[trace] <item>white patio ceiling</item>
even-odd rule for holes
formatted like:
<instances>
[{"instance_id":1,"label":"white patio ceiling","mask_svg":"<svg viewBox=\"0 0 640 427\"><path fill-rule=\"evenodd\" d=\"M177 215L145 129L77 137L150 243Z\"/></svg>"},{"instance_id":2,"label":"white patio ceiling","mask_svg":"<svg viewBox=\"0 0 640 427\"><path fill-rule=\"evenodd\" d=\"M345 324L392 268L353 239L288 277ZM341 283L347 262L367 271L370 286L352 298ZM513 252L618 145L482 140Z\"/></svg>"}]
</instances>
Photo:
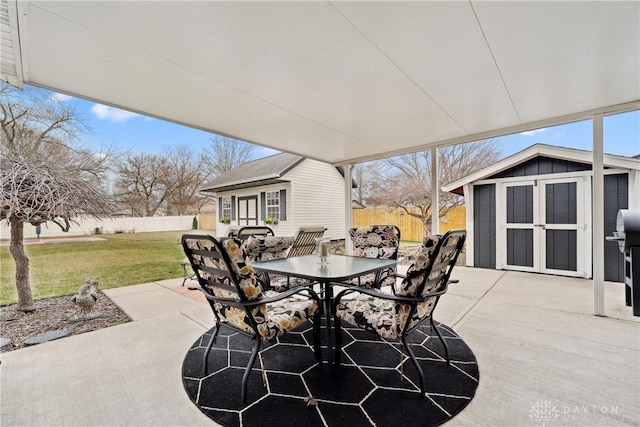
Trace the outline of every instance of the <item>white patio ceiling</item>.
<instances>
[{"instance_id":1,"label":"white patio ceiling","mask_svg":"<svg viewBox=\"0 0 640 427\"><path fill-rule=\"evenodd\" d=\"M360 161L452 142L472 140L589 116L595 111L624 110L640 106L640 2L492 2L482 1L448 2L152 2L144 1L70 2L1 0L10 25L2 24L2 78L18 85L28 83L331 163Z\"/></svg>"}]
</instances>

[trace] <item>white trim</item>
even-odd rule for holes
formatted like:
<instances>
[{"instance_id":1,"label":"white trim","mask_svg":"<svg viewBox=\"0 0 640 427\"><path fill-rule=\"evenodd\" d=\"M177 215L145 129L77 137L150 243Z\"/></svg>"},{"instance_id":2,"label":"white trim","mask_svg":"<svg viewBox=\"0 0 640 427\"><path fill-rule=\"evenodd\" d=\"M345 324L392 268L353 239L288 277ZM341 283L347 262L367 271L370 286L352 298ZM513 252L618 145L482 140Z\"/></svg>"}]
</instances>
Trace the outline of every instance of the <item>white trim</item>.
<instances>
[{"instance_id":1,"label":"white trim","mask_svg":"<svg viewBox=\"0 0 640 427\"><path fill-rule=\"evenodd\" d=\"M538 223L538 207L537 197L536 180L521 176L522 180L515 182L501 182L496 185L496 269L515 270L520 271L535 272L539 272L538 260L536 256L538 252L538 244L539 238L537 238L538 231L534 225ZM507 223L506 212L506 194L507 188L515 186L527 186L529 185L533 187L533 220L531 224L519 223ZM531 267L516 265L509 265L507 257L507 229L529 229L533 231L533 266Z\"/></svg>"},{"instance_id":2,"label":"white trim","mask_svg":"<svg viewBox=\"0 0 640 427\"><path fill-rule=\"evenodd\" d=\"M6 80L9 84L23 90L23 68L22 59L23 57L21 49L20 36L18 29L18 19L17 2L14 0L3 0L7 7L7 11L9 23L9 29L11 46L13 59L15 76L13 75L3 74L2 78Z\"/></svg>"},{"instance_id":3,"label":"white trim","mask_svg":"<svg viewBox=\"0 0 640 427\"><path fill-rule=\"evenodd\" d=\"M539 207L540 217L546 210L546 204L545 189L547 184L565 183L576 182L576 211L577 216L575 225L563 224L547 224L546 221L541 221L545 224L544 230L550 229L563 230L576 230L576 269L575 273L567 270L559 270L546 267L546 238L545 233L540 233L540 272L547 274L557 274L567 276L582 277L587 278L591 276L591 270L586 268L591 265L591 248L589 243L589 252L586 251L586 242L591 240L586 237L587 232L586 211L590 211L590 205L586 204L585 195L587 187L585 185L586 177L565 179L556 179L540 180L539 197L540 206Z\"/></svg>"},{"instance_id":4,"label":"white trim","mask_svg":"<svg viewBox=\"0 0 640 427\"><path fill-rule=\"evenodd\" d=\"M466 200L465 204L466 208L466 227L467 233L465 261L467 267L473 267L475 254L474 251L474 200L473 187L471 184L467 184L464 189L466 196Z\"/></svg>"},{"instance_id":5,"label":"white trim","mask_svg":"<svg viewBox=\"0 0 640 427\"><path fill-rule=\"evenodd\" d=\"M30 32L29 29L29 2L25 1L8 0L9 13L14 15L17 18L15 22L10 21L10 25L17 24L18 33L14 41L14 56L17 64L20 62L21 74L18 76L22 85L25 81L30 82L29 69L29 65L28 58L30 57L28 48L29 44L29 40L28 36ZM23 89L21 85L19 89Z\"/></svg>"},{"instance_id":6,"label":"white trim","mask_svg":"<svg viewBox=\"0 0 640 427\"><path fill-rule=\"evenodd\" d=\"M495 178L475 181L472 185L480 185L495 184L499 182L516 182L529 178L541 180L554 179L559 178L563 179L570 178L583 177L587 176L589 177L593 176L593 170L586 170L584 171L579 171L549 174L531 175L515 177ZM634 172L624 169L606 169L603 175L613 175Z\"/></svg>"},{"instance_id":7,"label":"white trim","mask_svg":"<svg viewBox=\"0 0 640 427\"><path fill-rule=\"evenodd\" d=\"M523 271L586 278L591 277L591 244L589 223L591 214L590 179L589 175L582 175L567 177L557 177L545 174L546 178L540 179L524 176L517 180L496 183L496 269ZM577 216L575 225L547 224L544 218L544 214L546 206L545 189L547 184L565 183L576 182L576 202ZM576 271L551 269L546 267L546 229L571 230L576 230ZM506 223L506 191L508 187L532 185L533 191L533 223ZM533 244L533 266L509 265L507 259L507 229L519 229L532 230Z\"/></svg>"},{"instance_id":8,"label":"white trim","mask_svg":"<svg viewBox=\"0 0 640 427\"><path fill-rule=\"evenodd\" d=\"M629 203L629 209L636 210L640 210L640 171L630 171L628 181Z\"/></svg>"}]
</instances>

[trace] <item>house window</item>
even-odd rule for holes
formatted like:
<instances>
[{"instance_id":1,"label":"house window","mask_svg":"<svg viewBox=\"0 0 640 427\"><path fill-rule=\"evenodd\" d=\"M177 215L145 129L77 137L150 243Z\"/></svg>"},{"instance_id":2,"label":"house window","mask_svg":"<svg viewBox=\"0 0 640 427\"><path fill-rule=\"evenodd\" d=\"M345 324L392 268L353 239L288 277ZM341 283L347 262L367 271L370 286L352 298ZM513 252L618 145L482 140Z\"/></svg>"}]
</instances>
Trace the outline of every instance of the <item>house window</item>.
<instances>
[{"instance_id":1,"label":"house window","mask_svg":"<svg viewBox=\"0 0 640 427\"><path fill-rule=\"evenodd\" d=\"M266 215L274 220L280 220L280 191L271 191L266 193Z\"/></svg>"},{"instance_id":2,"label":"house window","mask_svg":"<svg viewBox=\"0 0 640 427\"><path fill-rule=\"evenodd\" d=\"M227 222L228 220L229 222L232 217L232 198L229 196L225 197L222 197L221 210L221 216L222 222Z\"/></svg>"}]
</instances>

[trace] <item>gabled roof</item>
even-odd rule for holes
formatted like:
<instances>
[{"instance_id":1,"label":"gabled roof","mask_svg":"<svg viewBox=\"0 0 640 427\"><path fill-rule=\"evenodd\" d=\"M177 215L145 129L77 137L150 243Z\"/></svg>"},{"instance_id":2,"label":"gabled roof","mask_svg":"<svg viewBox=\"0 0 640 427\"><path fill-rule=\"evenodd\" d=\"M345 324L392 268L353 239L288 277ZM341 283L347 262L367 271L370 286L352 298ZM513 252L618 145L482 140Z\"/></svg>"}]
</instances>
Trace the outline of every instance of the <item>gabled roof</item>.
<instances>
[{"instance_id":1,"label":"gabled roof","mask_svg":"<svg viewBox=\"0 0 640 427\"><path fill-rule=\"evenodd\" d=\"M442 191L463 195L463 186L470 183L481 180L525 162L535 157L542 156L558 159L588 164L592 164L592 152L586 150L582 150L548 145L544 144L535 144L496 163L449 184L441 187ZM640 170L640 162L637 158L606 154L604 156L604 166L632 170Z\"/></svg>"},{"instance_id":2,"label":"gabled roof","mask_svg":"<svg viewBox=\"0 0 640 427\"><path fill-rule=\"evenodd\" d=\"M244 163L221 175L208 183L204 184L200 189L201 192L209 192L214 193L220 191L227 191L276 183L285 181L282 177L305 159L300 156L287 153L278 154Z\"/></svg>"},{"instance_id":3,"label":"gabled roof","mask_svg":"<svg viewBox=\"0 0 640 427\"><path fill-rule=\"evenodd\" d=\"M214 193L222 191L229 191L283 182L288 182L282 177L306 159L300 156L288 153L278 154L244 163L210 181L202 186L199 191L201 192ZM337 171L344 177L345 173L343 167L336 166ZM357 187L356 182L352 178L352 189Z\"/></svg>"}]
</instances>

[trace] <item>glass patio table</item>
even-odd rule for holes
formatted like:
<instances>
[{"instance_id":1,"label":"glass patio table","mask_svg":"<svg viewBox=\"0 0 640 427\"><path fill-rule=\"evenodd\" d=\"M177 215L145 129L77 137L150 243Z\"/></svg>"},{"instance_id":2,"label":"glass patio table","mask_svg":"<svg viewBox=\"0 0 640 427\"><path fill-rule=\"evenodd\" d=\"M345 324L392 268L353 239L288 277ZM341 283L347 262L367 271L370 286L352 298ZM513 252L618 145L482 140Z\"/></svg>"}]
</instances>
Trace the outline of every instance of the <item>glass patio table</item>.
<instances>
[{"instance_id":1,"label":"glass patio table","mask_svg":"<svg viewBox=\"0 0 640 427\"><path fill-rule=\"evenodd\" d=\"M252 265L255 270L262 272L306 279L320 284L323 297L328 353L329 366L333 365L331 307L333 295L332 283L341 282L369 273L374 273L394 266L398 260L394 260L338 255L333 255L327 258L328 264L321 264L320 258L316 255L303 256L266 261L254 262Z\"/></svg>"}]
</instances>

